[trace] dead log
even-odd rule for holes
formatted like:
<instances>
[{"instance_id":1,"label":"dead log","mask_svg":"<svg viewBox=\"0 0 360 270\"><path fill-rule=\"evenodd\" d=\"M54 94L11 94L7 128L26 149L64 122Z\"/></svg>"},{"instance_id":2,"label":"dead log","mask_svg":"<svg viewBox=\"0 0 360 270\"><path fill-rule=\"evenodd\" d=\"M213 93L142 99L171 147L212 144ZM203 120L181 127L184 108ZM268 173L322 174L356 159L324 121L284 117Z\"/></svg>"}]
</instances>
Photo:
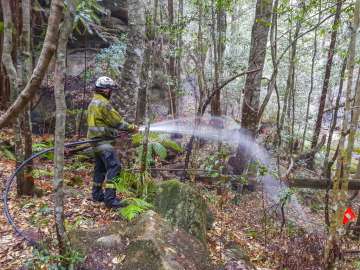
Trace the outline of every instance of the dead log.
<instances>
[{"instance_id":1,"label":"dead log","mask_svg":"<svg viewBox=\"0 0 360 270\"><path fill-rule=\"evenodd\" d=\"M321 179L303 178L293 178L295 179L291 179L286 183L290 186L288 187L301 188L322 189L326 189L327 187L327 179L325 178ZM349 190L360 190L360 179L352 179L350 180L349 181Z\"/></svg>"}]
</instances>

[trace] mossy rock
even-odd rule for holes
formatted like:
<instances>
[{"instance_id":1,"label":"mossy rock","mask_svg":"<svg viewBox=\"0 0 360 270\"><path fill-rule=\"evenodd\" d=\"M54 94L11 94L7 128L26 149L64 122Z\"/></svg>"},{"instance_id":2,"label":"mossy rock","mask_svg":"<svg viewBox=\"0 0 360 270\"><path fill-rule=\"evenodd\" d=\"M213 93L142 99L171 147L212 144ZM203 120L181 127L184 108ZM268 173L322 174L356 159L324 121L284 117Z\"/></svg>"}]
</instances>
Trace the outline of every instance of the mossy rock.
<instances>
[{"instance_id":1,"label":"mossy rock","mask_svg":"<svg viewBox=\"0 0 360 270\"><path fill-rule=\"evenodd\" d=\"M82 270L93 270L97 269L108 270L183 270L213 270L214 268L209 258L208 251L200 241L183 230L173 226L157 213L151 210L142 214L132 222L126 223L118 223L103 229L96 229L84 231L75 231L71 234L70 238L73 248L77 249L86 255L86 259L78 268Z\"/></svg>"},{"instance_id":2,"label":"mossy rock","mask_svg":"<svg viewBox=\"0 0 360 270\"><path fill-rule=\"evenodd\" d=\"M195 187L188 184L184 184L176 180L170 180L162 182L158 185L158 189L153 203L155 208L153 209L160 214L172 224L178 226L197 238L206 246L206 232L212 222L212 216L204 199L199 191L197 191Z\"/></svg>"}]
</instances>

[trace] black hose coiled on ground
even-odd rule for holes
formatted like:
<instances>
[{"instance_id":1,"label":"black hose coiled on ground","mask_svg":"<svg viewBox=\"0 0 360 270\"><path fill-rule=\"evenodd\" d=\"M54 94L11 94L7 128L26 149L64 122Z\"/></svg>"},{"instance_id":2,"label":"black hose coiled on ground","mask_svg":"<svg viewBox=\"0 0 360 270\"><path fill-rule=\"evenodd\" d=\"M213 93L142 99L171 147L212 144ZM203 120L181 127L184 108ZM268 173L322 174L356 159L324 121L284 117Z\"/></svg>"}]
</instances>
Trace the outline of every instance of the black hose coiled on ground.
<instances>
[{"instance_id":1,"label":"black hose coiled on ground","mask_svg":"<svg viewBox=\"0 0 360 270\"><path fill-rule=\"evenodd\" d=\"M16 225L13 218L10 213L8 203L8 196L12 185L14 181L16 176L24 167L28 163L32 160L42 155L54 150L54 147L45 149L33 155L21 163L7 181L5 187L3 195L4 211L5 216L8 222L13 228L17 235L18 235L28 242L31 245L37 248L41 248L41 245L33 239L27 235L20 229ZM116 138L109 138L105 139L94 139L90 140L73 142L65 144L64 147L67 148L84 144L100 142L106 140L113 140Z\"/></svg>"}]
</instances>

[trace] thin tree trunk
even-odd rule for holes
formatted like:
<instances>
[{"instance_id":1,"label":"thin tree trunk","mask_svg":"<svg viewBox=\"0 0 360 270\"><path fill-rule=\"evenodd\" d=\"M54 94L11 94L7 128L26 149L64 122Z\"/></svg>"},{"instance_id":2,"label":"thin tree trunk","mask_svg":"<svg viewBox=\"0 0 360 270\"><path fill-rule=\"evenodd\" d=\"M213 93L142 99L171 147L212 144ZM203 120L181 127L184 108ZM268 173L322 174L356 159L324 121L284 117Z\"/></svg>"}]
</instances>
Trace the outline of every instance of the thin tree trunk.
<instances>
[{"instance_id":1,"label":"thin tree trunk","mask_svg":"<svg viewBox=\"0 0 360 270\"><path fill-rule=\"evenodd\" d=\"M25 87L25 86L31 75L33 64L31 50L31 0L22 0L22 22L21 45L21 58L22 68L21 88ZM32 133L30 111L30 104L28 104L27 108L23 114L22 120L22 128L24 139L24 159L29 158L32 154ZM32 177L32 162L26 166L25 171L25 175L26 187L24 187L24 193L28 195L33 195L34 187L34 181Z\"/></svg>"},{"instance_id":2,"label":"thin tree trunk","mask_svg":"<svg viewBox=\"0 0 360 270\"><path fill-rule=\"evenodd\" d=\"M352 35L350 42L348 65L348 83L346 93L346 103L342 131L339 143L338 157L337 162L337 168L333 184L333 198L334 203L333 208L337 210L332 214L330 228L327 242L325 248L325 264L328 269L333 268L339 259L338 252L340 248L342 233L342 220L347 202L347 197L349 181L349 166L351 158L353 144L352 140L349 136L347 152L345 149L346 134L348 133L348 114L350 114L350 100L352 89L352 77L355 54L356 38L356 32L359 25L360 0L357 0L355 4ZM357 126L353 127L353 122L357 125L359 114L359 110L354 111L350 132L351 134L354 127L356 131ZM360 72L359 72L356 85L356 104L360 103L360 96L358 91L360 86ZM341 264L336 266L341 270Z\"/></svg>"},{"instance_id":3,"label":"thin tree trunk","mask_svg":"<svg viewBox=\"0 0 360 270\"><path fill-rule=\"evenodd\" d=\"M223 59L226 43L225 44L226 36L226 12L224 8L224 3L217 3L213 3L212 20L213 29L212 34L213 38L214 64L214 79L215 89L219 88L219 83L222 79L223 75L223 69L224 63ZM211 105L211 111L212 115L216 115L217 116L221 115L221 93L219 90L216 94L212 100Z\"/></svg>"},{"instance_id":4,"label":"thin tree trunk","mask_svg":"<svg viewBox=\"0 0 360 270\"><path fill-rule=\"evenodd\" d=\"M313 43L314 48L312 58L311 68L310 83L310 88L307 99L307 105L305 119L305 123L302 141L301 148L301 152L305 151L304 150L305 143L309 117L311 99L314 88L314 75L315 65L317 53L317 45L318 41L317 38L318 36L317 29L315 29L314 34L314 45ZM319 12L318 23L321 21L321 12ZM319 4L319 10L320 8L321 4L320 6Z\"/></svg>"},{"instance_id":5,"label":"thin tree trunk","mask_svg":"<svg viewBox=\"0 0 360 270\"><path fill-rule=\"evenodd\" d=\"M27 105L40 87L39 87L46 72L48 66L52 57L55 52L58 40L59 27L62 16L62 12L64 4L64 0L52 0L51 3L49 20L45 38L42 50L37 64L27 84L20 94L13 103L7 110L0 118L0 128L1 128L11 123L11 120L18 116L22 112L27 108L26 104ZM7 2L10 0L2 0L2 2Z\"/></svg>"},{"instance_id":6,"label":"thin tree trunk","mask_svg":"<svg viewBox=\"0 0 360 270\"><path fill-rule=\"evenodd\" d=\"M317 145L322 125L323 117L327 94L329 86L329 82L330 78L335 50L336 41L337 37L338 27L340 20L341 9L343 1L338 0L336 8L335 16L332 29L331 38L328 54L327 64L326 65L323 86L319 103L319 106L317 118L314 130L312 141L311 148L313 148ZM315 154L310 157L308 164L310 168L313 168Z\"/></svg>"},{"instance_id":7,"label":"thin tree trunk","mask_svg":"<svg viewBox=\"0 0 360 270\"><path fill-rule=\"evenodd\" d=\"M177 101L176 88L176 59L175 54L176 42L176 38L172 36L169 37L170 42L169 47L170 45L170 54L168 68L169 74L171 81L169 85L169 91L170 95L169 104L169 111L173 118L176 117L177 113L177 104L176 99ZM173 28L174 26L174 4L173 0L168 0L168 3L167 7L168 9L169 27Z\"/></svg>"},{"instance_id":8,"label":"thin tree trunk","mask_svg":"<svg viewBox=\"0 0 360 270\"><path fill-rule=\"evenodd\" d=\"M140 85L139 89L137 102L136 121L137 124L143 123L145 119L147 105L147 97L148 95L147 91L149 88L149 80L148 75L149 77L150 62L151 54L153 50L151 47L150 42L154 42L155 36L155 29L151 29L151 21L152 19L154 26L156 22L155 17L151 18L151 17L148 13L146 21L147 21L146 26L146 32L145 37L146 35L144 55L144 60L142 64L140 78ZM156 10L156 4L155 7Z\"/></svg>"},{"instance_id":9,"label":"thin tree trunk","mask_svg":"<svg viewBox=\"0 0 360 270\"><path fill-rule=\"evenodd\" d=\"M354 18L351 30L352 30L349 53L348 72L348 81L346 94L345 109L345 114L347 118L351 111L351 115L352 115L350 123L350 132L347 145L347 153L346 164L347 168L350 168L352 159L352 153L354 146L355 139L355 135L357 130L360 112L359 108L360 104L360 87L359 83L360 69L359 71L356 85L355 90L355 100L354 104L353 109L350 109L350 100L352 97L352 85L355 61L356 54L357 32L359 27L359 23L360 1L357 0L355 6L354 14ZM344 130L347 130L347 122L344 118Z\"/></svg>"},{"instance_id":10,"label":"thin tree trunk","mask_svg":"<svg viewBox=\"0 0 360 270\"><path fill-rule=\"evenodd\" d=\"M68 8L65 13L64 19L61 28L56 56L56 61L54 77L55 78L54 87L56 110L55 138L54 159L55 166L54 169L54 177L53 182L55 194L54 199L54 208L55 222L59 251L62 256L66 251L66 235L64 223L64 201L63 180L64 158L65 123L66 121L66 106L64 90L65 85L66 67L67 43L72 30L74 17L73 16L75 9L72 2L68 0Z\"/></svg>"},{"instance_id":11,"label":"thin tree trunk","mask_svg":"<svg viewBox=\"0 0 360 270\"><path fill-rule=\"evenodd\" d=\"M182 31L184 27L183 25L184 9L184 5L183 0L179 0L178 3L178 17L177 22L180 26L178 30L177 41L177 45L176 64L176 69L177 75L176 88L180 91L182 87L181 80L181 74L182 72L181 63L183 52L182 53L183 46ZM179 110L177 110L178 115L179 114ZM177 106L178 108L178 103Z\"/></svg>"},{"instance_id":12,"label":"thin tree trunk","mask_svg":"<svg viewBox=\"0 0 360 270\"><path fill-rule=\"evenodd\" d=\"M341 97L342 95L344 78L347 64L347 58L345 58L343 62L341 71L340 76L340 80L337 98L336 97L335 109L333 113L332 121L331 126L328 137L327 144L324 161L324 166L323 171L324 169L324 175L328 178L330 178L331 168L331 166L329 169L329 159L332 141L333 134L335 130L337 123L338 113L340 102Z\"/></svg>"},{"instance_id":13,"label":"thin tree trunk","mask_svg":"<svg viewBox=\"0 0 360 270\"><path fill-rule=\"evenodd\" d=\"M248 70L259 68L259 71L254 73L248 74L246 78L242 111L242 122L241 120L242 127L249 129L254 137L257 129L258 112L260 103L260 93L262 73L263 71L266 53L266 46L271 16L272 6L272 0L257 0L255 19L252 29L250 54L248 64Z\"/></svg>"},{"instance_id":14,"label":"thin tree trunk","mask_svg":"<svg viewBox=\"0 0 360 270\"><path fill-rule=\"evenodd\" d=\"M4 40L2 61L8 76L10 83L11 102L15 101L18 94L21 83L21 65L18 73L15 64L13 60L13 46L16 48L15 53L17 53L18 43L16 39L13 39L13 31L16 30L16 37L18 37L20 33L20 27L15 27L12 18L12 12L9 0L2 0L1 3L3 12L4 24ZM23 115L21 115L16 118L14 127L15 129L15 144L16 162L18 167L24 159L24 146L22 138L24 134L23 131L28 129L22 129ZM17 196L28 195L33 195L33 181L31 177L25 178L23 169L16 177L17 183ZM20 16L19 11L18 13L16 9L16 15Z\"/></svg>"}]
</instances>

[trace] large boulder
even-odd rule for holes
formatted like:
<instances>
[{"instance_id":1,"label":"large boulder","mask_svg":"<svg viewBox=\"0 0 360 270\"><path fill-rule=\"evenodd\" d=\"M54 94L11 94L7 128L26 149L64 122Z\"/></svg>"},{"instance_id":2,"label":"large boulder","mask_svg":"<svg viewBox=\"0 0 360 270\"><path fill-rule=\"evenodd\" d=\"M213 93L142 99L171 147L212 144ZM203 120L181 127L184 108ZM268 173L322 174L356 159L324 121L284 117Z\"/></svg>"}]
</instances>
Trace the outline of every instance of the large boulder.
<instances>
[{"instance_id":1,"label":"large boulder","mask_svg":"<svg viewBox=\"0 0 360 270\"><path fill-rule=\"evenodd\" d=\"M200 241L179 228L174 227L170 224L158 214L153 211L148 211L131 223L116 223L105 229L100 229L88 231L77 231L70 233L71 242L73 247L78 249L87 255L85 261L79 268L85 270L100 269L105 270L109 269L130 270L207 270L215 269L211 263L206 249Z\"/></svg>"},{"instance_id":2,"label":"large boulder","mask_svg":"<svg viewBox=\"0 0 360 270\"><path fill-rule=\"evenodd\" d=\"M197 238L204 244L206 244L206 231L211 225L212 216L202 195L195 187L188 184L183 184L176 180L167 180L158 185L158 191L154 199L155 211L159 213L172 224L178 226Z\"/></svg>"}]
</instances>

